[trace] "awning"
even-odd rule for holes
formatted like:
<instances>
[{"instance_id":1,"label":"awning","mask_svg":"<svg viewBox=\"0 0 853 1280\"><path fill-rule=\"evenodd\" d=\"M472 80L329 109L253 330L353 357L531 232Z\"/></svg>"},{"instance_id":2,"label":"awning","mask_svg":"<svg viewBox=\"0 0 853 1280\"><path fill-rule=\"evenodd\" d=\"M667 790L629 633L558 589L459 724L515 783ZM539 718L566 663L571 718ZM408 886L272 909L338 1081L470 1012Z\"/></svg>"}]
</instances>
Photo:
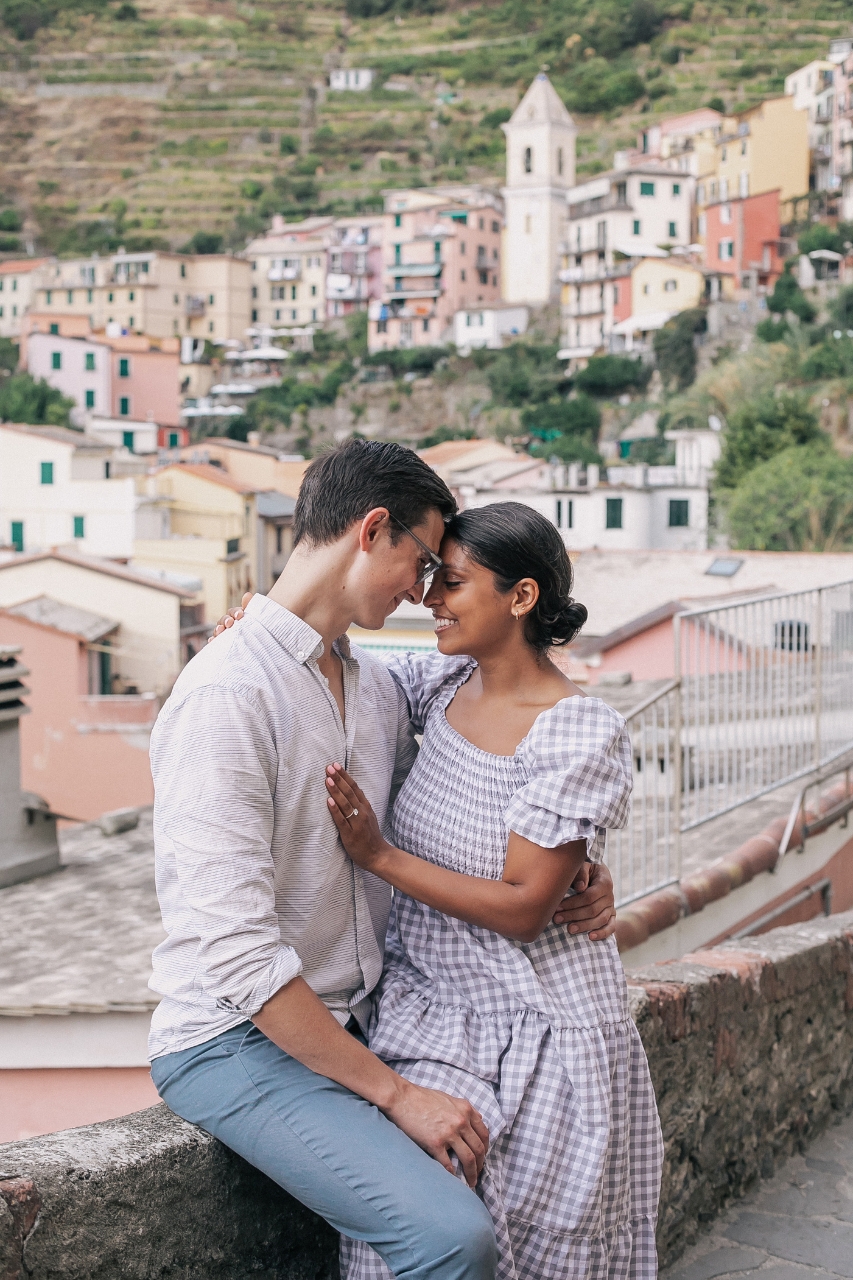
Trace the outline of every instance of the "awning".
<instances>
[{"instance_id":1,"label":"awning","mask_svg":"<svg viewBox=\"0 0 853 1280\"><path fill-rule=\"evenodd\" d=\"M660 329L677 313L668 312L655 312L633 316L614 325L611 333L618 335L629 335L639 332L647 332Z\"/></svg>"}]
</instances>

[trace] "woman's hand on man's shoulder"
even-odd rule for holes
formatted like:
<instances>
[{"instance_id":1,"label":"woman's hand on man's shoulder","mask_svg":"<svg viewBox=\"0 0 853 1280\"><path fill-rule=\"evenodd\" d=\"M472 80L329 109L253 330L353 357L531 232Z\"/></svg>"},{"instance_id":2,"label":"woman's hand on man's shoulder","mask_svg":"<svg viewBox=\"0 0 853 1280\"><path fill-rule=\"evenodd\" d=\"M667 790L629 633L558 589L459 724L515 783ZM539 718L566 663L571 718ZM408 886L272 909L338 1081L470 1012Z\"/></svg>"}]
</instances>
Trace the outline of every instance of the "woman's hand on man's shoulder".
<instances>
[{"instance_id":1,"label":"woman's hand on man's shoulder","mask_svg":"<svg viewBox=\"0 0 853 1280\"><path fill-rule=\"evenodd\" d=\"M210 643L225 631L231 627L244 616L244 612L255 592L246 592L242 598L240 606L234 606L218 620L208 641Z\"/></svg>"}]
</instances>

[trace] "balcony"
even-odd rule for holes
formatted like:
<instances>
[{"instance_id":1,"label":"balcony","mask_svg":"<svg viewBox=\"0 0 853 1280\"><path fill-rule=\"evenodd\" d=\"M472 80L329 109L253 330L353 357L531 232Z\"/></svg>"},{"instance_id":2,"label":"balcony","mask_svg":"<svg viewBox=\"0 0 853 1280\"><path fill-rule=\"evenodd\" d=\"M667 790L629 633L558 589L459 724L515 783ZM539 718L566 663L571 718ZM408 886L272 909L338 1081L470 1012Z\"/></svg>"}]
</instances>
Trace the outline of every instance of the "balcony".
<instances>
[{"instance_id":1,"label":"balcony","mask_svg":"<svg viewBox=\"0 0 853 1280\"><path fill-rule=\"evenodd\" d=\"M430 262L428 263L416 263L404 264L400 263L390 264L386 267L387 273L397 278L410 278L435 277L441 274L443 267L442 262Z\"/></svg>"},{"instance_id":2,"label":"balcony","mask_svg":"<svg viewBox=\"0 0 853 1280\"><path fill-rule=\"evenodd\" d=\"M422 299L437 298L441 296L442 290L439 286L431 289L395 289L387 291L386 297L392 301L415 299Z\"/></svg>"},{"instance_id":3,"label":"balcony","mask_svg":"<svg viewBox=\"0 0 853 1280\"><path fill-rule=\"evenodd\" d=\"M283 266L274 266L269 269L267 273L268 280L272 282L281 281L293 281L301 279L301 261Z\"/></svg>"},{"instance_id":4,"label":"balcony","mask_svg":"<svg viewBox=\"0 0 853 1280\"><path fill-rule=\"evenodd\" d=\"M206 303L204 298L197 295L187 295L185 298L184 310L186 318L199 318L204 316L206 312Z\"/></svg>"},{"instance_id":5,"label":"balcony","mask_svg":"<svg viewBox=\"0 0 853 1280\"><path fill-rule=\"evenodd\" d=\"M596 197L568 206L568 216L570 221L614 210L631 212L633 207L625 196L611 194L607 196Z\"/></svg>"}]
</instances>

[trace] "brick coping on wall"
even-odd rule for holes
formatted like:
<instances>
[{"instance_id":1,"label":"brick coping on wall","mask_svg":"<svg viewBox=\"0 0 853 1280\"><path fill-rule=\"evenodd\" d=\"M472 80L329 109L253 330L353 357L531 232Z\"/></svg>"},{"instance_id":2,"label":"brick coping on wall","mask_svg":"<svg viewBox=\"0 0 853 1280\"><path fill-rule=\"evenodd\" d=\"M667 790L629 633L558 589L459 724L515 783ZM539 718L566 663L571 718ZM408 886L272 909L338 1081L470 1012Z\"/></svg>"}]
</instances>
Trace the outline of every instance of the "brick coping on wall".
<instances>
[{"instance_id":1,"label":"brick coping on wall","mask_svg":"<svg viewBox=\"0 0 853 1280\"><path fill-rule=\"evenodd\" d=\"M628 973L631 1007L649 1057L667 1147L658 1238L662 1263L671 1262L726 1203L853 1106L853 912L796 925ZM119 1120L0 1146L0 1280L89 1280L119 1276L126 1280L154 1280L168 1275L193 1280L330 1280L337 1275L336 1238L329 1228L222 1145L159 1106Z\"/></svg>"},{"instance_id":2,"label":"brick coping on wall","mask_svg":"<svg viewBox=\"0 0 853 1280\"><path fill-rule=\"evenodd\" d=\"M759 834L750 838L731 853L686 876L677 883L648 895L618 910L616 937L620 952L627 952L686 917L700 912L707 906L746 884L762 873L773 871L778 864L780 847L788 821L787 815L774 820ZM826 829L837 819L831 816L821 825L821 818L832 813L843 800L853 794L853 782L843 781L821 796L817 810L807 810L806 817L812 835ZM803 819L802 814L794 825L788 848L795 849L802 839Z\"/></svg>"}]
</instances>

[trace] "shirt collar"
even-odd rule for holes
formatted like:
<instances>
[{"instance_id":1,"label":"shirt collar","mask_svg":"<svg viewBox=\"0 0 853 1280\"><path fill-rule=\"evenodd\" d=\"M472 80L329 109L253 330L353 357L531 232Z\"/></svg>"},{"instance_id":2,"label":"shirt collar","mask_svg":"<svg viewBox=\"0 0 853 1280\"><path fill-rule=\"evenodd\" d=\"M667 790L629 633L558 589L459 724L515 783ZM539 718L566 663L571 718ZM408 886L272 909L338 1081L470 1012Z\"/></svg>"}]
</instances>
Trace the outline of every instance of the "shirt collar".
<instances>
[{"instance_id":1,"label":"shirt collar","mask_svg":"<svg viewBox=\"0 0 853 1280\"><path fill-rule=\"evenodd\" d=\"M322 657L324 648L321 636L301 618L264 595L256 593L245 610L246 616L254 618L272 635L287 652L302 664ZM346 660L351 660L350 642L347 635L342 635L334 642L341 656Z\"/></svg>"}]
</instances>

